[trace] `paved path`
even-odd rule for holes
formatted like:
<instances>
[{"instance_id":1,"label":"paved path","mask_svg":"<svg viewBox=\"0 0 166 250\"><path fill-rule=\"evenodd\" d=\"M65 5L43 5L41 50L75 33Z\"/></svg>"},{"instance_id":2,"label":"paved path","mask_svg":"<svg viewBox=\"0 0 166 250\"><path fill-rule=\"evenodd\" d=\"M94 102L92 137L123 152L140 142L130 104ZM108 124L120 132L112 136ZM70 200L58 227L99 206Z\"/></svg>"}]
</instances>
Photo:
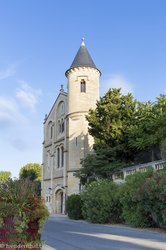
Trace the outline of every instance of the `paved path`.
<instances>
[{"instance_id":1,"label":"paved path","mask_svg":"<svg viewBox=\"0 0 166 250\"><path fill-rule=\"evenodd\" d=\"M42 250L55 250L55 248L51 247L48 245L44 244L42 247Z\"/></svg>"},{"instance_id":2,"label":"paved path","mask_svg":"<svg viewBox=\"0 0 166 250\"><path fill-rule=\"evenodd\" d=\"M147 230L139 229L135 229L119 225L105 225L93 224L83 221L76 221L68 219L66 216L54 216L49 218L44 227L42 238L45 242L46 246L44 246L43 250L77 250L75 249L82 250L166 250L166 234Z\"/></svg>"}]
</instances>

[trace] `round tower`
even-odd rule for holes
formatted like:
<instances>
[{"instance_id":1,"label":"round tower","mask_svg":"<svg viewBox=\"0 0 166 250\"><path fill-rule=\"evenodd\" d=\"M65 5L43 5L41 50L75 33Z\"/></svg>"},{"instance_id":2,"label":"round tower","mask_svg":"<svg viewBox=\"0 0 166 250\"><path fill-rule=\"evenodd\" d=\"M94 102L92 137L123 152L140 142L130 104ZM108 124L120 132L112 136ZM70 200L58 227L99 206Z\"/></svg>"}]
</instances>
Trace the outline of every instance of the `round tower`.
<instances>
[{"instance_id":1,"label":"round tower","mask_svg":"<svg viewBox=\"0 0 166 250\"><path fill-rule=\"evenodd\" d=\"M68 79L68 115L70 115L79 112L88 112L90 108L94 109L96 105L96 102L99 98L99 80L101 73L97 68L94 63L85 45L84 39L82 39L82 42L80 47L75 57L73 62L70 67L66 72L65 74Z\"/></svg>"},{"instance_id":2,"label":"round tower","mask_svg":"<svg viewBox=\"0 0 166 250\"><path fill-rule=\"evenodd\" d=\"M74 176L74 173L81 167L80 160L84 158L87 154L91 152L94 143L93 138L89 135L88 130L88 123L86 119L87 114L90 109L95 109L97 100L99 99L99 79L101 74L95 65L85 45L83 38L81 45L75 57L73 62L70 67L65 74L68 79L68 108L66 126L67 138L66 142L67 156L67 177L68 195L79 192L79 179Z\"/></svg>"}]
</instances>

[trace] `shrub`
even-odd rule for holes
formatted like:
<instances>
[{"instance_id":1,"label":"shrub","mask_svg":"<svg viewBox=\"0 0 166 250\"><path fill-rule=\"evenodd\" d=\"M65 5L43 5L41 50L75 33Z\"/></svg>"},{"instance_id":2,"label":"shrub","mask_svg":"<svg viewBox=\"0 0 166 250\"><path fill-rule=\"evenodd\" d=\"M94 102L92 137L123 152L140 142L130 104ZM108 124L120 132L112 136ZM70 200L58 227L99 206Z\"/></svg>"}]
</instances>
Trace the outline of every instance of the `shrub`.
<instances>
[{"instance_id":1,"label":"shrub","mask_svg":"<svg viewBox=\"0 0 166 250\"><path fill-rule=\"evenodd\" d=\"M66 202L66 211L68 214L69 218L74 219L76 220L81 219L83 218L82 213L82 203L81 196L78 194L73 194L69 196Z\"/></svg>"},{"instance_id":2,"label":"shrub","mask_svg":"<svg viewBox=\"0 0 166 250\"><path fill-rule=\"evenodd\" d=\"M166 228L166 168L162 170L161 170L153 175L153 178L149 179L149 184L147 181L147 189L146 187L147 192L145 192L146 197L144 197L145 201L151 200L150 201L152 202L147 204L150 206L146 206L146 211L148 208L150 212L154 222L156 225L157 226L163 227L164 225ZM148 196L148 200L147 198Z\"/></svg>"},{"instance_id":3,"label":"shrub","mask_svg":"<svg viewBox=\"0 0 166 250\"><path fill-rule=\"evenodd\" d=\"M8 229L7 221L12 221L14 229L12 233L9 236L10 243L17 245L21 242L25 243L29 242L33 243L37 239L40 243L40 236L43 225L45 221L49 215L48 211L41 196L36 195L36 185L28 180L15 180L15 182L11 179L3 183L0 184L0 226L2 230L6 226ZM37 230L33 239L32 239L28 232L30 223L36 223ZM1 234L0 237L1 239Z\"/></svg>"},{"instance_id":4,"label":"shrub","mask_svg":"<svg viewBox=\"0 0 166 250\"><path fill-rule=\"evenodd\" d=\"M166 184L160 182L161 177L159 173L155 173L151 170L149 170L145 173L137 173L131 176L126 179L126 183L121 186L121 192L122 214L124 219L128 224L138 227L163 226L165 222L165 212L164 195L163 195L166 189Z\"/></svg>"},{"instance_id":5,"label":"shrub","mask_svg":"<svg viewBox=\"0 0 166 250\"><path fill-rule=\"evenodd\" d=\"M86 187L85 191L81 194L83 202L83 215L85 219L94 223L102 223L115 222L120 220L120 214L121 212L118 194L119 187L114 183L108 180L99 180L101 181L97 181L93 182Z\"/></svg>"}]
</instances>

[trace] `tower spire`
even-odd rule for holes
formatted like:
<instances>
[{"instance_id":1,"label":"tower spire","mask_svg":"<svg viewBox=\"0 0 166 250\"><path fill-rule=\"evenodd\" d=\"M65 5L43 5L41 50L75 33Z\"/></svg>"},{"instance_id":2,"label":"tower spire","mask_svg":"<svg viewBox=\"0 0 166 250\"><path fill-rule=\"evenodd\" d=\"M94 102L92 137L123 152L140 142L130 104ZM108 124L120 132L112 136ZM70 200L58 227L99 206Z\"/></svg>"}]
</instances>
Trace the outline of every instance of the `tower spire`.
<instances>
[{"instance_id":1,"label":"tower spire","mask_svg":"<svg viewBox=\"0 0 166 250\"><path fill-rule=\"evenodd\" d=\"M74 68L83 67L87 67L94 68L98 70L96 67L96 66L93 61L85 45L84 36L82 39L81 45L72 63L70 67L66 72L65 74L67 77L67 73L70 69Z\"/></svg>"}]
</instances>

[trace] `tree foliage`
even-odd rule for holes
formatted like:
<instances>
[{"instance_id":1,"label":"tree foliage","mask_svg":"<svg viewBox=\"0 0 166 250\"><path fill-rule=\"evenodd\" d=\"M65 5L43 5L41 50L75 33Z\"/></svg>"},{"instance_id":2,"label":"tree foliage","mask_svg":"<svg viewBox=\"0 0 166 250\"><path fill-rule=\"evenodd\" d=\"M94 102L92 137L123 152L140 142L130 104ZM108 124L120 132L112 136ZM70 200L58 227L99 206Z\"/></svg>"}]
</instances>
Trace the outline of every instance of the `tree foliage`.
<instances>
[{"instance_id":1,"label":"tree foliage","mask_svg":"<svg viewBox=\"0 0 166 250\"><path fill-rule=\"evenodd\" d=\"M160 144L161 156L163 160L166 160L166 138L164 138L161 142Z\"/></svg>"},{"instance_id":2,"label":"tree foliage","mask_svg":"<svg viewBox=\"0 0 166 250\"><path fill-rule=\"evenodd\" d=\"M94 152L92 155L88 155L85 159L82 159L82 167L76 174L80 179L82 184L84 184L88 181L98 180L104 178L111 178L113 173L123 167L126 167L135 164L161 159L161 154L160 149L164 147L164 139L166 139L166 95L160 95L156 100L156 102L152 102L148 101L144 103L134 100L132 94L122 95L120 89L111 89L97 102L96 110L90 110L89 115L86 117L89 123L89 133L93 136L95 141L94 148ZM162 153L162 154L164 158L164 153Z\"/></svg>"},{"instance_id":3,"label":"tree foliage","mask_svg":"<svg viewBox=\"0 0 166 250\"><path fill-rule=\"evenodd\" d=\"M137 107L133 121L128 128L129 144L130 148L134 148L140 151L150 149L151 151L151 161L155 160L155 158L154 151L157 146L159 149L159 146L164 138L166 138L166 96L164 95L159 95L161 96L157 98L156 102L153 103L149 101L145 103L138 102Z\"/></svg>"},{"instance_id":4,"label":"tree foliage","mask_svg":"<svg viewBox=\"0 0 166 250\"><path fill-rule=\"evenodd\" d=\"M89 114L87 117L89 124L89 133L94 137L96 145L100 144L109 145L110 147L114 147L120 144L122 144L125 148L126 144L124 135L127 128L131 123L133 119L136 103L133 99L133 96L130 94L126 95L122 95L120 89L110 89L104 97L100 98L100 101L97 102L96 110L90 110Z\"/></svg>"},{"instance_id":5,"label":"tree foliage","mask_svg":"<svg viewBox=\"0 0 166 250\"><path fill-rule=\"evenodd\" d=\"M105 96L101 98L98 102L95 110L90 110L89 114L87 117L89 124L89 132L94 138L95 142L94 146L95 154L87 156L88 157L82 160L82 164L83 168L76 174L80 179L82 184L88 181L100 179L105 178L111 178L113 172L123 166L132 165L136 151L136 149L129 148L128 137L128 128L133 121L136 107L136 102L131 94L122 95L120 89L110 89Z\"/></svg>"},{"instance_id":6,"label":"tree foliage","mask_svg":"<svg viewBox=\"0 0 166 250\"><path fill-rule=\"evenodd\" d=\"M38 163L29 163L27 164L20 169L20 174L19 172L20 179L29 179L31 181L41 181L41 165Z\"/></svg>"},{"instance_id":7,"label":"tree foliage","mask_svg":"<svg viewBox=\"0 0 166 250\"><path fill-rule=\"evenodd\" d=\"M77 173L76 171L76 176L81 179L80 180L81 184L83 185L88 182L88 183L96 180L103 179L111 179L112 177L112 173L116 172L119 169L125 164L127 164L122 161L120 161L116 155L116 150L111 148L107 146L103 146L103 147L99 149L99 148L95 150L95 153L89 155L81 161L82 167Z\"/></svg>"},{"instance_id":8,"label":"tree foliage","mask_svg":"<svg viewBox=\"0 0 166 250\"><path fill-rule=\"evenodd\" d=\"M11 172L7 171L0 171L0 183L7 181L11 176Z\"/></svg>"}]
</instances>

